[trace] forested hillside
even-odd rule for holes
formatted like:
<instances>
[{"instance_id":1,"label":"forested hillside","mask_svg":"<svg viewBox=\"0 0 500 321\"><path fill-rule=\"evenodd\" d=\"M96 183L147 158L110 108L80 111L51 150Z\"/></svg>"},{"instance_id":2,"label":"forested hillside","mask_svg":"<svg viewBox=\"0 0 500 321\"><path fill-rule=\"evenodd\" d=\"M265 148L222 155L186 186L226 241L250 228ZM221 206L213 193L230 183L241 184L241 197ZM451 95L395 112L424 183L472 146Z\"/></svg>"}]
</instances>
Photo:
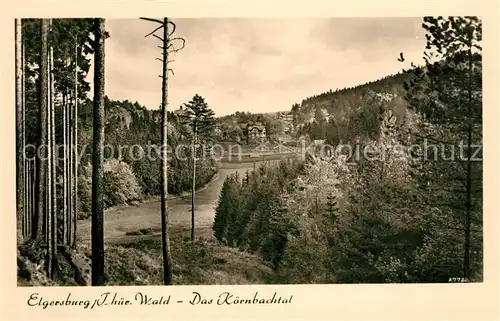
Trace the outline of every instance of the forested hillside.
<instances>
[{"instance_id":1,"label":"forested hillside","mask_svg":"<svg viewBox=\"0 0 500 321\"><path fill-rule=\"evenodd\" d=\"M380 123L377 106L379 101L383 102L384 108L392 110L401 124L406 117L408 117L405 98L404 82L409 80L409 74L401 72L395 75L390 75L381 79L351 88L327 92L306 98L299 104L294 104L291 110L294 117L294 125L296 129L296 136L306 135L311 139L327 139L329 143L336 144L362 138L375 138L379 133Z\"/></svg>"},{"instance_id":2,"label":"forested hillside","mask_svg":"<svg viewBox=\"0 0 500 321\"><path fill-rule=\"evenodd\" d=\"M160 116L158 110L149 110L137 103L132 103L128 101L116 101L105 98L106 124L105 131L106 137L104 178L105 182L105 199L107 206L111 206L139 200L160 194ZM90 164L92 147L92 102L87 99L80 110L79 117L81 132L79 143L79 151L82 155L80 163L80 197L83 217L90 215L91 185L91 168ZM179 159L185 157L192 160L190 148L183 148L182 153L169 153L168 189L170 194L174 195L190 190L192 182L191 165L186 167L186 162ZM173 114L169 112L168 135L168 143L172 151L181 144L190 146L192 138L192 131ZM217 170L215 162L212 158L205 158L197 162L197 176L196 183L197 187L203 186L212 179Z\"/></svg>"},{"instance_id":3,"label":"forested hillside","mask_svg":"<svg viewBox=\"0 0 500 321\"><path fill-rule=\"evenodd\" d=\"M258 254L273 265L277 276L275 283L393 283L448 282L451 277L473 282L482 280L482 81L481 22L473 17L444 19L427 17L423 20L429 45L424 50L426 65L365 85L311 97L293 106L298 135L327 140L324 145L309 149L302 161L284 162L276 167L264 167L244 177L234 176L227 178L220 196L213 228L215 237L223 244Z\"/></svg>"}]
</instances>

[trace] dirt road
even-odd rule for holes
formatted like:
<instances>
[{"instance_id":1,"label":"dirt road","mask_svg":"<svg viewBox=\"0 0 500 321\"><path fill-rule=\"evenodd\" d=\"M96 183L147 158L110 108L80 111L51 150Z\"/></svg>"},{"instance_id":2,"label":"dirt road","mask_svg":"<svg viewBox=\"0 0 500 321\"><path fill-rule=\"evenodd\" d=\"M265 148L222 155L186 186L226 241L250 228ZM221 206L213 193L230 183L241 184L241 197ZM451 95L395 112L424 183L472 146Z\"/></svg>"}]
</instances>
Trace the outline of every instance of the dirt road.
<instances>
[{"instance_id":1,"label":"dirt road","mask_svg":"<svg viewBox=\"0 0 500 321\"><path fill-rule=\"evenodd\" d=\"M142 238L156 237L161 231L160 204L159 200L154 202L142 203L136 206L125 206L104 212L104 235L105 243L112 244L128 242ZM196 193L195 220L196 236L211 237L211 228L215 213L218 197L225 179L229 175L238 171L243 174L248 170L252 170L255 164L246 162L247 163L223 163L217 175L212 182ZM168 198L168 218L169 230L174 233L182 233L188 235L191 227L191 196ZM79 221L78 229L78 236L81 241L90 241L90 219ZM148 228L153 230L153 235L142 236L132 235L125 235L129 232L134 232Z\"/></svg>"}]
</instances>

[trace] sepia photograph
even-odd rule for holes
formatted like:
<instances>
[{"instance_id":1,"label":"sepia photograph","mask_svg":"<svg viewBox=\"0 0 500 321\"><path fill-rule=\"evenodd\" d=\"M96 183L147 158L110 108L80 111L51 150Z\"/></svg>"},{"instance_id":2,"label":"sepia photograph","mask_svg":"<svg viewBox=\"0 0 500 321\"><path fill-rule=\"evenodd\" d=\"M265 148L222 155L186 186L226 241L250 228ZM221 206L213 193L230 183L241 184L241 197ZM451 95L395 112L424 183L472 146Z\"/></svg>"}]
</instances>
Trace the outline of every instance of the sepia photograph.
<instances>
[{"instance_id":1,"label":"sepia photograph","mask_svg":"<svg viewBox=\"0 0 500 321\"><path fill-rule=\"evenodd\" d=\"M482 18L474 16L283 18L68 18L15 18L15 68L17 268L17 287L48 287L180 285L402 284L411 283L483 283L483 53ZM270 300L289 304L292 294L238 299L227 297L223 300ZM204 300L195 294L190 300Z\"/></svg>"}]
</instances>

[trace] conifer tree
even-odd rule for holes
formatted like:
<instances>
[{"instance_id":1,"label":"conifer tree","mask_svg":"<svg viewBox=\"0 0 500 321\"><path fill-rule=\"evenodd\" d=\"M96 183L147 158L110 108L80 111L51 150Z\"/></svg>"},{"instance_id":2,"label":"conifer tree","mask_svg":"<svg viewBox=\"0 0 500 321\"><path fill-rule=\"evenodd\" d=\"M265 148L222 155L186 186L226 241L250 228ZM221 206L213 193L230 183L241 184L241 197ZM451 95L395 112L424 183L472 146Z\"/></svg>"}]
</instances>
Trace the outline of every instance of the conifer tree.
<instances>
[{"instance_id":1,"label":"conifer tree","mask_svg":"<svg viewBox=\"0 0 500 321\"><path fill-rule=\"evenodd\" d=\"M15 46L16 94L16 153L17 157L16 172L16 200L17 208L16 212L17 232L17 244L20 245L23 241L23 221L26 220L25 205L25 183L24 179L26 175L25 165L24 144L24 129L23 90L23 63L22 58L23 54L22 37L22 27L20 19L15 19Z\"/></svg>"},{"instance_id":2,"label":"conifer tree","mask_svg":"<svg viewBox=\"0 0 500 321\"><path fill-rule=\"evenodd\" d=\"M238 225L239 221L239 217L241 213L241 202L240 198L241 184L241 179L237 171L235 174L231 175L230 182L230 187L229 192L227 196L228 197L229 209L227 213L227 242L229 246L235 246L240 236L238 233L239 230Z\"/></svg>"},{"instance_id":3,"label":"conifer tree","mask_svg":"<svg viewBox=\"0 0 500 321\"><path fill-rule=\"evenodd\" d=\"M191 125L193 135L192 140L192 190L191 197L192 201L191 214L191 241L194 241L195 235L195 203L196 181L196 164L199 150L196 148L199 142L206 143L201 146L204 146L213 139L213 130L215 125L214 116L214 112L209 107L204 98L197 94L189 102L184 104L185 108L185 113L182 117L184 123Z\"/></svg>"},{"instance_id":4,"label":"conifer tree","mask_svg":"<svg viewBox=\"0 0 500 321\"><path fill-rule=\"evenodd\" d=\"M48 216L45 208L47 197L47 178L48 140L48 77L48 45L49 23L47 19L41 19L41 36L40 61L39 114L39 130L40 144L43 148L43 154L38 163L38 169L37 182L38 190L36 194L36 216L34 220L34 226L32 236L32 238L35 242L35 244L40 242L44 236L43 233L43 227Z\"/></svg>"},{"instance_id":5,"label":"conifer tree","mask_svg":"<svg viewBox=\"0 0 500 321\"><path fill-rule=\"evenodd\" d=\"M421 115L422 120L413 134L420 143L426 141L432 144L439 144L445 151L431 151L420 164L420 170L415 173L422 183L422 188L430 192L433 197L427 201L443 209L447 208L454 212L453 219L446 228L463 232L463 277L467 279L471 278L471 232L482 224L480 209L482 200L482 161L481 153L475 153L482 144L482 23L478 17L425 17L423 27L426 31L427 46L424 54L425 66L417 67L410 71L411 79L405 86L407 100L414 111ZM473 237L476 241L475 248L482 248L480 237ZM474 259L476 267L482 259L477 257ZM445 152L452 156L443 158Z\"/></svg>"},{"instance_id":6,"label":"conifer tree","mask_svg":"<svg viewBox=\"0 0 500 321\"><path fill-rule=\"evenodd\" d=\"M224 181L218 200L218 204L216 208L215 213L214 222L212 228L214 233L214 237L219 241L225 243L227 236L228 214L230 211L230 206L231 206L229 198L230 189L231 189L230 177L227 177Z\"/></svg>"},{"instance_id":7,"label":"conifer tree","mask_svg":"<svg viewBox=\"0 0 500 321\"><path fill-rule=\"evenodd\" d=\"M92 166L92 274L92 286L100 286L104 285L104 239L103 213L104 209L103 188L103 167L104 129L105 112L104 107L105 73L105 20L99 17L95 21L95 39L94 92L93 121L93 143Z\"/></svg>"}]
</instances>

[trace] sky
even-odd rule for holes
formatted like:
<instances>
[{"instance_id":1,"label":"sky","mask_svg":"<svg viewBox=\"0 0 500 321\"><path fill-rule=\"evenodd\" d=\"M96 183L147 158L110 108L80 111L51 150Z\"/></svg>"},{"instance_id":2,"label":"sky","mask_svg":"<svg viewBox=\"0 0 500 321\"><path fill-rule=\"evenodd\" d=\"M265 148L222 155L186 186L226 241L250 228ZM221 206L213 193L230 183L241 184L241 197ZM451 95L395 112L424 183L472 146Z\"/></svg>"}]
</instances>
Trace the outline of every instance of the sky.
<instances>
[{"instance_id":1,"label":"sky","mask_svg":"<svg viewBox=\"0 0 500 321\"><path fill-rule=\"evenodd\" d=\"M169 74L169 109L174 110L191 99L196 94L201 95L218 116L244 111L256 113L290 110L293 103L299 103L305 98L332 89L340 89L365 83L408 68L411 62L420 63L425 47L425 37L421 18L355 18L307 19L220 19L195 18L191 19L173 19L177 26L174 37L183 37L186 41L185 49L170 55L171 65L175 75ZM106 40L105 49L105 92L110 99L136 101L150 109L157 109L161 102L161 62L154 58L161 57L160 40L144 36L157 27L156 23L135 19L108 19L105 25L111 37ZM401 51L407 60L403 63L397 61ZM87 78L91 83L92 69Z\"/></svg>"}]
</instances>

